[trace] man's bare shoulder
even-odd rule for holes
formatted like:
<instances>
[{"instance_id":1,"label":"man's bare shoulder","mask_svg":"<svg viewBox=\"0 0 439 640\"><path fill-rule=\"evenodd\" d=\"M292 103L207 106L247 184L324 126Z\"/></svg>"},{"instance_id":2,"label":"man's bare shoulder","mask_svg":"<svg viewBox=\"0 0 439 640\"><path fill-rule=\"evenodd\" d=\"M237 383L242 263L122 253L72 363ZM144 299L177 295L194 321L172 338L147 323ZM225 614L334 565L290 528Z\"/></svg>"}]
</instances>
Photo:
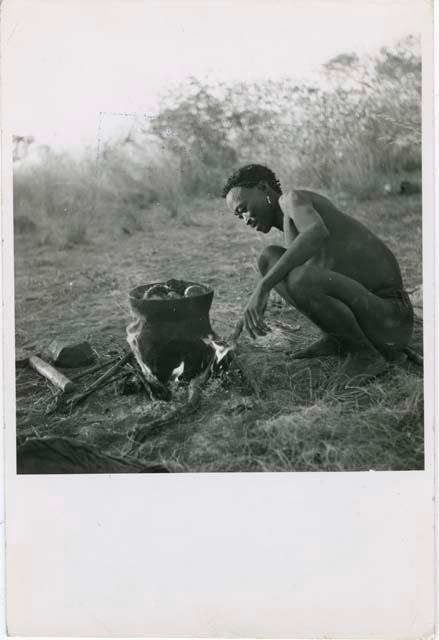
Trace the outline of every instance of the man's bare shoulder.
<instances>
[{"instance_id":1,"label":"man's bare shoulder","mask_svg":"<svg viewBox=\"0 0 439 640\"><path fill-rule=\"evenodd\" d=\"M324 217L329 216L332 218L342 218L346 221L349 216L345 213L330 199L326 196L318 192L306 189L293 189L286 194L289 198L292 206L307 206L311 207Z\"/></svg>"},{"instance_id":2,"label":"man's bare shoulder","mask_svg":"<svg viewBox=\"0 0 439 640\"><path fill-rule=\"evenodd\" d=\"M297 189L291 189L280 196L279 200L279 204L281 207L290 205L313 205L313 192L307 190Z\"/></svg>"}]
</instances>

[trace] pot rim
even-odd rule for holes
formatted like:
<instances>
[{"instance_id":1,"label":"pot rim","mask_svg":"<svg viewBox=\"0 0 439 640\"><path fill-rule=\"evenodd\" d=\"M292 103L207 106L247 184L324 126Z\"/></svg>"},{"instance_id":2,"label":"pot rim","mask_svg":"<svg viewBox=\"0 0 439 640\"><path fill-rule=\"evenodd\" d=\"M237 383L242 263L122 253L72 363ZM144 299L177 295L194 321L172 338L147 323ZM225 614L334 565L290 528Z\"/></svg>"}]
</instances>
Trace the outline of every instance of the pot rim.
<instances>
[{"instance_id":1,"label":"pot rim","mask_svg":"<svg viewBox=\"0 0 439 640\"><path fill-rule=\"evenodd\" d=\"M186 287L195 285L203 287L205 290L202 294L198 294L193 296L187 297L164 299L155 298L147 299L143 299L143 295L145 291L153 286L161 284L166 285L168 281L162 281L149 283L142 285L138 285L129 291L129 300L138 303L152 303L159 304L163 303L166 304L179 302L183 301L199 299L214 293L214 289L209 286L196 282L184 280L178 281L185 283Z\"/></svg>"}]
</instances>

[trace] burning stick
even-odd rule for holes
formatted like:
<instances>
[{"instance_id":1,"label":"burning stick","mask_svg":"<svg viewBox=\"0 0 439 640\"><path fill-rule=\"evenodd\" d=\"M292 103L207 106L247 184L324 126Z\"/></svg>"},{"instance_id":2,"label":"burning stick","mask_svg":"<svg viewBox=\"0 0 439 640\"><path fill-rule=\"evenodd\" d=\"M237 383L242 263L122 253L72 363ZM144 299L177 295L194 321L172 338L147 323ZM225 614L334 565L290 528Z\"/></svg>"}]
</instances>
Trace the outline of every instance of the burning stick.
<instances>
[{"instance_id":1,"label":"burning stick","mask_svg":"<svg viewBox=\"0 0 439 640\"><path fill-rule=\"evenodd\" d=\"M164 400L169 400L171 396L169 389L157 379L148 367L142 362L142 367L136 355L135 361L134 359L136 369L144 387L151 397Z\"/></svg>"},{"instance_id":2,"label":"burning stick","mask_svg":"<svg viewBox=\"0 0 439 640\"><path fill-rule=\"evenodd\" d=\"M218 342L221 340L216 336L209 337L209 343L214 348L217 355L217 360L218 364L226 355L229 358L230 362L240 373L244 381L252 390L257 399L260 399L261 395L261 391L258 383L254 378L247 370L241 359L236 352L237 342L242 332L244 324L241 318L236 325L234 331L226 344Z\"/></svg>"},{"instance_id":3,"label":"burning stick","mask_svg":"<svg viewBox=\"0 0 439 640\"><path fill-rule=\"evenodd\" d=\"M223 341L214 333L203 341L212 348L213 354L209 363L199 375L192 379L189 384L187 400L184 404L159 418L150 420L146 417L138 420L136 425L130 432L128 436L130 442L125 448L124 454L131 452L135 446L142 443L151 435L158 430L175 422L186 418L197 410L201 399L202 390L209 378L215 365L219 364L228 355L231 363L240 371L243 378L259 399L260 397L260 389L256 381L249 375L244 366L234 351L238 339L243 329L243 322L241 319L237 324L229 341ZM141 358L135 333L138 321L135 321L127 330L128 341L132 350L136 357L137 364L147 379L151 376L155 378ZM172 372L177 379L184 372L184 361Z\"/></svg>"},{"instance_id":4,"label":"burning stick","mask_svg":"<svg viewBox=\"0 0 439 640\"><path fill-rule=\"evenodd\" d=\"M144 380L149 387L151 392L159 399L170 400L170 392L168 388L160 382L147 365L143 362L138 343L138 332L142 322L141 318L136 318L127 328L127 340Z\"/></svg>"},{"instance_id":5,"label":"burning stick","mask_svg":"<svg viewBox=\"0 0 439 640\"><path fill-rule=\"evenodd\" d=\"M229 340L234 346L236 342L237 342L243 330L244 324L243 318L242 320L241 318L236 325L234 330Z\"/></svg>"},{"instance_id":6,"label":"burning stick","mask_svg":"<svg viewBox=\"0 0 439 640\"><path fill-rule=\"evenodd\" d=\"M199 375L192 379L189 384L187 401L181 406L174 409L164 416L150 421L145 424L145 418L138 419L137 426L130 431L129 436L131 443L124 452L124 455L132 451L136 444L140 444L144 442L148 436L160 429L173 423L177 420L182 420L196 411L199 405L201 398L202 388L209 379L215 359L215 355L206 367Z\"/></svg>"},{"instance_id":7,"label":"burning stick","mask_svg":"<svg viewBox=\"0 0 439 640\"><path fill-rule=\"evenodd\" d=\"M187 399L185 403L162 417L148 421L148 418L142 418L137 421L137 425L131 430L128 437L130 442L125 449L124 454L130 453L138 445L144 442L148 437L164 427L187 417L196 411L199 405L203 388L210 376L215 365L220 363L228 355L233 366L239 369L242 376L258 398L260 397L260 390L256 381L250 376L234 351L238 339L243 329L243 322L241 319L237 324L231 337L229 343L221 340L217 335L213 334L204 340L212 349L214 353L209 363L204 370L189 383ZM172 372L178 378L183 371L184 362ZM133 341L130 335L129 343L133 350Z\"/></svg>"},{"instance_id":8,"label":"burning stick","mask_svg":"<svg viewBox=\"0 0 439 640\"><path fill-rule=\"evenodd\" d=\"M154 397L152 390L141 370L136 359L134 358L131 364L134 374L140 381L147 394L149 399L152 400Z\"/></svg>"}]
</instances>

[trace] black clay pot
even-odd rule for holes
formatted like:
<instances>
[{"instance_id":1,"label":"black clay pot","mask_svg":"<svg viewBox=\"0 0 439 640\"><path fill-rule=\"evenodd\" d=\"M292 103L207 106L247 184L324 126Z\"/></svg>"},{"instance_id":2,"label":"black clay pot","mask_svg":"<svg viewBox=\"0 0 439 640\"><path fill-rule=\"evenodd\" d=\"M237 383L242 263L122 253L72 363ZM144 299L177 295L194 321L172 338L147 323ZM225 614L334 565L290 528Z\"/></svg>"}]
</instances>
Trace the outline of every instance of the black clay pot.
<instances>
[{"instance_id":1,"label":"black clay pot","mask_svg":"<svg viewBox=\"0 0 439 640\"><path fill-rule=\"evenodd\" d=\"M184 362L183 378L190 379L199 373L207 364L212 354L212 349L201 340L213 333L209 318L209 313L215 291L202 285L206 292L197 296L172 299L143 299L144 292L154 284L165 284L182 296L187 286L199 284L193 282L178 280L170 280L164 283L155 283L139 286L130 291L129 300L132 311L138 320L136 329L137 335L137 342L142 359L161 382L166 383L174 370Z\"/></svg>"}]
</instances>

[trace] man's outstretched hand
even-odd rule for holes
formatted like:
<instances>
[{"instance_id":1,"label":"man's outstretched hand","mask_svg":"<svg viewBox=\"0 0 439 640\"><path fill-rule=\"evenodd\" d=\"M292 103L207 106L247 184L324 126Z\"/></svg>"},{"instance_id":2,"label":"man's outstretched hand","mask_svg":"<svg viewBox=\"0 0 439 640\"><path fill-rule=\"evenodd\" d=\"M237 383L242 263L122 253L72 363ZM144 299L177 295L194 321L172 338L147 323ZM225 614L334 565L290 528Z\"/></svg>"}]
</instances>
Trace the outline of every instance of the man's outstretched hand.
<instances>
[{"instance_id":1,"label":"man's outstretched hand","mask_svg":"<svg viewBox=\"0 0 439 640\"><path fill-rule=\"evenodd\" d=\"M254 339L258 336L264 336L270 330L263 320L265 310L269 295L269 291L265 290L261 284L258 285L251 296L244 311L244 325L250 336Z\"/></svg>"}]
</instances>

